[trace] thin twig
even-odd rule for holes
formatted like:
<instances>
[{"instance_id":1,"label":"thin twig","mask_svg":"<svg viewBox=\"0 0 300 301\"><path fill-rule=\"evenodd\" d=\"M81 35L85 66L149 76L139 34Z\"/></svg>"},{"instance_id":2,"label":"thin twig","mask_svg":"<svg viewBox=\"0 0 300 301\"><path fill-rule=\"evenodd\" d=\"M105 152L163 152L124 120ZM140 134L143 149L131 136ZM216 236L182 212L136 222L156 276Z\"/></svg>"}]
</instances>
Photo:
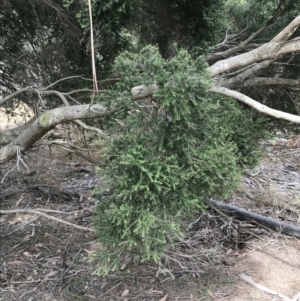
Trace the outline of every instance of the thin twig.
<instances>
[{"instance_id":1,"label":"thin twig","mask_svg":"<svg viewBox=\"0 0 300 301\"><path fill-rule=\"evenodd\" d=\"M95 230L91 228L80 226L69 222L55 217L44 213L37 210L31 209L11 209L9 210L0 210L0 214L4 214L23 213L29 213L41 215L49 219L51 219L68 225L78 229L91 232L95 232Z\"/></svg>"},{"instance_id":2,"label":"thin twig","mask_svg":"<svg viewBox=\"0 0 300 301\"><path fill-rule=\"evenodd\" d=\"M269 289L261 285L254 282L251 277L247 276L246 274L240 273L239 276L242 279L249 284L250 284L256 288L257 289L261 291L280 298L283 300L288 301L292 301L294 300L289 297L277 292Z\"/></svg>"},{"instance_id":3,"label":"thin twig","mask_svg":"<svg viewBox=\"0 0 300 301\"><path fill-rule=\"evenodd\" d=\"M77 75L75 76L71 76L60 79L53 83L48 86L45 87L40 90L46 90L63 81L75 78L82 78L82 75Z\"/></svg>"}]
</instances>

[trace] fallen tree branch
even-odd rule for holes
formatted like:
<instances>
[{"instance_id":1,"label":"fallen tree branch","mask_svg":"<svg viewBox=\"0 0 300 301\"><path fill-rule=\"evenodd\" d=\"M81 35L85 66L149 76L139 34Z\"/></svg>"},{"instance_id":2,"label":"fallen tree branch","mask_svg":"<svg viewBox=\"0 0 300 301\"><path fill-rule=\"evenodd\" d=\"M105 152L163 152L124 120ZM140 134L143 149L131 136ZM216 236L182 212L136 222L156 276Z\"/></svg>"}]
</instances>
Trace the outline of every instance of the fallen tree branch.
<instances>
[{"instance_id":1,"label":"fallen tree branch","mask_svg":"<svg viewBox=\"0 0 300 301\"><path fill-rule=\"evenodd\" d=\"M102 130L92 126L90 126L86 124L80 120L74 120L73 122L80 126L84 129L86 130L93 131L101 135L103 135L103 131Z\"/></svg>"},{"instance_id":2,"label":"fallen tree branch","mask_svg":"<svg viewBox=\"0 0 300 301\"><path fill-rule=\"evenodd\" d=\"M238 100L250 106L260 112L271 116L279 119L283 119L294 123L300 123L300 116L295 115L270 108L267 106L260 103L240 92L231 90L224 87L220 87L214 86L207 91L227 96Z\"/></svg>"},{"instance_id":3,"label":"fallen tree branch","mask_svg":"<svg viewBox=\"0 0 300 301\"><path fill-rule=\"evenodd\" d=\"M91 232L95 232L95 230L91 228L80 226L69 222L44 213L39 211L40 210L28 209L12 209L8 210L0 210L0 214L5 214L24 213L28 213L37 214L45 217L68 225L78 229Z\"/></svg>"},{"instance_id":4,"label":"fallen tree branch","mask_svg":"<svg viewBox=\"0 0 300 301\"><path fill-rule=\"evenodd\" d=\"M58 108L45 112L36 120L19 136L7 145L0 149L0 164L14 157L16 153L15 149L17 145L20 149L21 153L23 153L27 150L37 141L45 135L46 133L59 124L77 119L84 118L89 118L99 116L104 116L106 113L106 108L99 104L93 105L81 105L65 107Z\"/></svg>"},{"instance_id":5,"label":"fallen tree branch","mask_svg":"<svg viewBox=\"0 0 300 301\"><path fill-rule=\"evenodd\" d=\"M295 52L299 52L300 43L300 39L298 37L288 41L291 36L297 29L300 25L300 16L298 16L289 24L278 34L269 42L255 49L248 52L225 59L218 61L207 69L210 72L211 78L216 78L215 77L235 69L250 65L256 63L266 60L272 60L280 58L284 54Z\"/></svg>"},{"instance_id":6,"label":"fallen tree branch","mask_svg":"<svg viewBox=\"0 0 300 301\"><path fill-rule=\"evenodd\" d=\"M6 145L18 137L23 132L32 124L33 124L36 119L34 116L33 118L24 124L21 125L15 128L3 131L1 131L0 140L0 146L2 146Z\"/></svg>"},{"instance_id":7,"label":"fallen tree branch","mask_svg":"<svg viewBox=\"0 0 300 301\"><path fill-rule=\"evenodd\" d=\"M17 97L18 95L31 90L32 88L33 87L30 86L20 89L4 98L0 100L0 105L4 104L5 102L9 100Z\"/></svg>"},{"instance_id":8,"label":"fallen tree branch","mask_svg":"<svg viewBox=\"0 0 300 301\"><path fill-rule=\"evenodd\" d=\"M254 220L268 228L286 235L292 236L300 239L300 227L295 225L279 221L273 218L260 215L246 210L237 206L224 203L211 199L210 198L209 203L212 207L215 207L220 210L229 213L233 215L237 218L243 220Z\"/></svg>"},{"instance_id":9,"label":"fallen tree branch","mask_svg":"<svg viewBox=\"0 0 300 301\"><path fill-rule=\"evenodd\" d=\"M215 93L227 96L238 100L250 106L260 112L271 116L280 119L284 119L291 122L296 123L300 123L300 116L273 109L256 101L253 99L237 91L231 90L225 87L213 86L207 92ZM143 85L132 88L131 91L132 98L135 100L150 96L160 88L155 84L149 86ZM281 82L287 84L285 80ZM295 84L295 81L292 83Z\"/></svg>"},{"instance_id":10,"label":"fallen tree branch","mask_svg":"<svg viewBox=\"0 0 300 301\"><path fill-rule=\"evenodd\" d=\"M250 35L247 39L240 44L225 51L208 55L206 59L209 64L211 64L219 60L226 58L235 54L245 49L246 46L252 41L262 32L272 24L286 11L286 7L281 7L282 3L280 3L276 10L275 14L260 28L255 32Z\"/></svg>"},{"instance_id":11,"label":"fallen tree branch","mask_svg":"<svg viewBox=\"0 0 300 301\"><path fill-rule=\"evenodd\" d=\"M73 122L77 124L87 130L94 131L101 135L103 135L103 131L95 127L89 126L87 125L83 122L79 120L74 120ZM70 105L64 94L58 91L54 90L52 91L47 91L43 93L50 94L54 94L58 96L62 101L65 105L66 106L70 106Z\"/></svg>"},{"instance_id":12,"label":"fallen tree branch","mask_svg":"<svg viewBox=\"0 0 300 301\"><path fill-rule=\"evenodd\" d=\"M248 66L244 69L240 69L232 73L226 74L222 76L217 80L216 85L228 88L239 87L243 86L245 80L254 74L263 69L268 67L273 61L271 60L267 60L262 62L253 64L252 66ZM233 77L229 79L228 80L228 75L235 74L237 73L238 74Z\"/></svg>"},{"instance_id":13,"label":"fallen tree branch","mask_svg":"<svg viewBox=\"0 0 300 301\"><path fill-rule=\"evenodd\" d=\"M158 85L156 84L153 84L149 85L142 85L133 87L131 90L132 99L135 100L143 99L153 95L153 93L159 89Z\"/></svg>"}]
</instances>

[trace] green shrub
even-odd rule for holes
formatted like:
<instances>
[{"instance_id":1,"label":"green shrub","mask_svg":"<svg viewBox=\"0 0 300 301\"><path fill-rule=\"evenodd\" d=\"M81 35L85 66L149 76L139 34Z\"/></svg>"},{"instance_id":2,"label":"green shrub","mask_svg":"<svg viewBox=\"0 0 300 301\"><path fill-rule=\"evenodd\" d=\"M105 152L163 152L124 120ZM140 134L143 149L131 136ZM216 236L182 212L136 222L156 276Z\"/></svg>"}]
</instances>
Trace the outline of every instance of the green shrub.
<instances>
[{"instance_id":1,"label":"green shrub","mask_svg":"<svg viewBox=\"0 0 300 301\"><path fill-rule=\"evenodd\" d=\"M183 217L190 218L194 214L205 209L205 198L210 197L225 197L237 187L240 177L240 169L239 162L244 162L242 158L252 148L244 149L250 140L252 121L247 125L250 129L241 134L237 131L246 115L241 107L235 106L233 101L208 95L206 91L210 84L209 77L206 71L207 66L202 58L195 60L184 50L180 50L175 58L167 60L162 59L157 48L148 46L137 54L126 52L119 56L115 63L115 72L121 76L121 80L106 94L98 99L113 110L105 121L107 136L105 156L107 164L101 171L102 182L95 194L100 200L95 216L95 225L102 249L98 255L100 262L97 272L103 275L120 268L122 254L134 254L135 259L141 261L153 260L159 264L166 249L171 246L175 236L180 237L184 228ZM129 92L132 86L157 83L159 90L155 92L152 99L145 105L145 100L133 101ZM136 65L142 66L142 73ZM102 197L108 189L110 193Z\"/></svg>"}]
</instances>

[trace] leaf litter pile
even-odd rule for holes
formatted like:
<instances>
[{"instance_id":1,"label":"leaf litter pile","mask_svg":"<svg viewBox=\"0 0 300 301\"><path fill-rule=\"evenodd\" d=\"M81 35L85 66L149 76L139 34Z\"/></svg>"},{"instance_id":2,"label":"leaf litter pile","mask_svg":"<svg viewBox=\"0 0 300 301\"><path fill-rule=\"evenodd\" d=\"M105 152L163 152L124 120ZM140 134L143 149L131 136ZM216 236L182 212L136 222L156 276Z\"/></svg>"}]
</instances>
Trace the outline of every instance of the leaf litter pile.
<instances>
[{"instance_id":1,"label":"leaf litter pile","mask_svg":"<svg viewBox=\"0 0 300 301\"><path fill-rule=\"evenodd\" d=\"M189 226L189 230L181 241L175 241L174 248L168 251L165 257L164 268L158 272L158 267L149 263L140 265L131 263L130 258L122 258L126 265L122 272L103 278L93 274L97 262L91 260L91 255L100 247L92 233L44 216L27 212L0 215L1 226L0 271L0 301L17 300L23 301L50 300L138 300L231 300L228 296L218 293L220 287L234 284L238 276L230 268L244 256L249 242L256 239L263 240L274 236L274 232L252 221L239 221L217 210L210 209L206 213L195 217L194 221L186 221ZM30 173L24 170L14 171L7 175L0 187L0 200L1 210L32 209L85 228L92 228L92 212L98 201L91 197L91 190L102 182L92 166L79 159L70 163L60 151L50 153L41 147L28 162ZM268 146L267 156L256 170L246 173L241 189L227 201L255 212L299 225L300 155L298 150L277 145ZM1 168L1 179L15 163L9 162Z\"/></svg>"}]
</instances>

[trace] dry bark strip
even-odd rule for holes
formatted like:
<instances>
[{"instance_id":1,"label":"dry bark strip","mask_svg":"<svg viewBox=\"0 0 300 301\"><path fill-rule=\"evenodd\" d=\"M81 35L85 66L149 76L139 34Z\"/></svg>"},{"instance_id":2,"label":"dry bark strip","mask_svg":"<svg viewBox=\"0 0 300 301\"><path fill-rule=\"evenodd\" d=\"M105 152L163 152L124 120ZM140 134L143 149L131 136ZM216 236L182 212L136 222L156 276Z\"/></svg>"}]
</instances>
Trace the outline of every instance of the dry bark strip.
<instances>
[{"instance_id":1,"label":"dry bark strip","mask_svg":"<svg viewBox=\"0 0 300 301\"><path fill-rule=\"evenodd\" d=\"M282 222L270 217L263 216L259 214L247 211L243 208L238 207L234 205L227 204L211 199L210 198L209 202L212 207L215 207L220 210L230 214L241 220L253 220L268 228L286 235L292 236L300 239L300 228L299 226Z\"/></svg>"}]
</instances>

